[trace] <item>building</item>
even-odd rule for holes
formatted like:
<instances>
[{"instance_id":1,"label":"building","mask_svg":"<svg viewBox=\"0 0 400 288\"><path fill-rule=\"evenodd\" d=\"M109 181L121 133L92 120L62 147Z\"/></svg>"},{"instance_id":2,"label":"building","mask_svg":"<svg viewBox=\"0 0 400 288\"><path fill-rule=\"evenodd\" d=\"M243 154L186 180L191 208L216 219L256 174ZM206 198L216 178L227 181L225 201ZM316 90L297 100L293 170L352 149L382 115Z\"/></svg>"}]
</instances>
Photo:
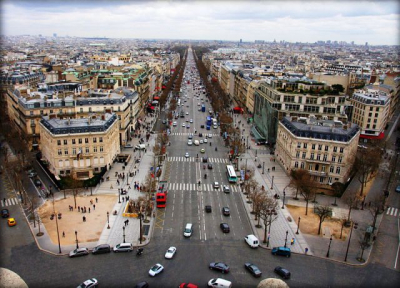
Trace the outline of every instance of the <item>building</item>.
<instances>
[{"instance_id":1,"label":"building","mask_svg":"<svg viewBox=\"0 0 400 288\"><path fill-rule=\"evenodd\" d=\"M82 180L92 178L94 173L99 173L103 169L108 169L112 164L114 160L120 152L119 138L118 119L117 115L107 113L100 117L91 117L84 119L61 119L54 117L44 116L40 123L40 131L42 147L42 159L48 163L48 169L56 176L63 176L72 175L73 178Z\"/></svg>"},{"instance_id":2,"label":"building","mask_svg":"<svg viewBox=\"0 0 400 288\"><path fill-rule=\"evenodd\" d=\"M383 91L368 89L354 91L355 92L350 100L354 106L353 113L353 122L361 127L361 134L360 138L365 139L365 143L370 139L384 139L384 130L389 120L390 108L390 98L388 94Z\"/></svg>"},{"instance_id":3,"label":"building","mask_svg":"<svg viewBox=\"0 0 400 288\"><path fill-rule=\"evenodd\" d=\"M326 184L330 185L336 182L344 183L348 181L351 168L355 160L360 133L359 127L349 122L346 125L339 121L327 120L319 120L314 117L302 118L304 117L284 117L279 123L275 154L276 158L288 174L294 169L303 169L308 170L315 180L322 184Z\"/></svg>"}]
</instances>

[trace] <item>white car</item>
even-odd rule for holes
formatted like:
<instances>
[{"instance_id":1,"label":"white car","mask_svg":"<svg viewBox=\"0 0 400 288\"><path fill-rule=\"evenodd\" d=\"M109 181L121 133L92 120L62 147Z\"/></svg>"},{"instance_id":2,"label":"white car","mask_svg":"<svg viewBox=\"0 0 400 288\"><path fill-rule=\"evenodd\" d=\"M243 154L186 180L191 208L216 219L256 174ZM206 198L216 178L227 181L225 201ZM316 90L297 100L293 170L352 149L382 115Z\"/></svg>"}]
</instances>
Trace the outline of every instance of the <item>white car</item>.
<instances>
[{"instance_id":1,"label":"white car","mask_svg":"<svg viewBox=\"0 0 400 288\"><path fill-rule=\"evenodd\" d=\"M192 140L188 140L188 143L186 143L190 146L193 145L193 141Z\"/></svg>"},{"instance_id":2,"label":"white car","mask_svg":"<svg viewBox=\"0 0 400 288\"><path fill-rule=\"evenodd\" d=\"M185 158L189 158L189 153L187 151L185 154Z\"/></svg>"},{"instance_id":3,"label":"white car","mask_svg":"<svg viewBox=\"0 0 400 288\"><path fill-rule=\"evenodd\" d=\"M93 278L89 279L85 281L76 288L89 288L96 287L98 284L98 282L96 278Z\"/></svg>"},{"instance_id":4,"label":"white car","mask_svg":"<svg viewBox=\"0 0 400 288\"><path fill-rule=\"evenodd\" d=\"M175 248L177 247L173 247L173 246L167 249L169 250L166 251L165 258L167 259L171 259L173 258L175 254L177 249Z\"/></svg>"},{"instance_id":5,"label":"white car","mask_svg":"<svg viewBox=\"0 0 400 288\"><path fill-rule=\"evenodd\" d=\"M184 123L182 123L182 127L185 127L187 125Z\"/></svg>"},{"instance_id":6,"label":"white car","mask_svg":"<svg viewBox=\"0 0 400 288\"><path fill-rule=\"evenodd\" d=\"M177 126L177 122L175 120L173 123L173 126Z\"/></svg>"},{"instance_id":7,"label":"white car","mask_svg":"<svg viewBox=\"0 0 400 288\"><path fill-rule=\"evenodd\" d=\"M200 106L201 105L199 101L198 106Z\"/></svg>"},{"instance_id":8,"label":"white car","mask_svg":"<svg viewBox=\"0 0 400 288\"><path fill-rule=\"evenodd\" d=\"M150 268L149 273L149 275L154 277L155 276L160 273L164 270L164 268L161 264L157 263L157 264Z\"/></svg>"},{"instance_id":9,"label":"white car","mask_svg":"<svg viewBox=\"0 0 400 288\"><path fill-rule=\"evenodd\" d=\"M212 134L210 134L212 133L208 134L208 138L212 138Z\"/></svg>"},{"instance_id":10,"label":"white car","mask_svg":"<svg viewBox=\"0 0 400 288\"><path fill-rule=\"evenodd\" d=\"M186 112L186 115L189 115L189 112Z\"/></svg>"},{"instance_id":11,"label":"white car","mask_svg":"<svg viewBox=\"0 0 400 288\"><path fill-rule=\"evenodd\" d=\"M209 141L206 139L203 140L205 144L206 143Z\"/></svg>"},{"instance_id":12,"label":"white car","mask_svg":"<svg viewBox=\"0 0 400 288\"><path fill-rule=\"evenodd\" d=\"M203 144L205 142L202 140L200 140L200 144Z\"/></svg>"},{"instance_id":13,"label":"white car","mask_svg":"<svg viewBox=\"0 0 400 288\"><path fill-rule=\"evenodd\" d=\"M190 123L193 123L193 119L190 119Z\"/></svg>"}]
</instances>

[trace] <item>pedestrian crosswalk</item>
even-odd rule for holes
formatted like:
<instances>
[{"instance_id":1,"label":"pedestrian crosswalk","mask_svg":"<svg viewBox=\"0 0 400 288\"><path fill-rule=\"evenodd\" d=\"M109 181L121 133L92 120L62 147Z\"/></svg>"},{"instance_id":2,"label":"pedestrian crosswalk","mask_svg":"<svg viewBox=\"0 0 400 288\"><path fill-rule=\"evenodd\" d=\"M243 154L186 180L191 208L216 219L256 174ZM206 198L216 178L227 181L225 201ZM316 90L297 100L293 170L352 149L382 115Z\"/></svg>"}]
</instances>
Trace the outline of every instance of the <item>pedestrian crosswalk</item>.
<instances>
[{"instance_id":1,"label":"pedestrian crosswalk","mask_svg":"<svg viewBox=\"0 0 400 288\"><path fill-rule=\"evenodd\" d=\"M167 157L167 161L176 162L201 162L201 157L198 158L194 157L187 157L189 158L183 157ZM208 158L208 162L213 163L230 163L229 160L230 159L218 158ZM197 159L198 161L195 160Z\"/></svg>"},{"instance_id":2,"label":"pedestrian crosswalk","mask_svg":"<svg viewBox=\"0 0 400 288\"><path fill-rule=\"evenodd\" d=\"M222 184L220 188L216 189L213 186L213 184L202 184L198 185L197 183L168 183L167 188L168 191L193 191L214 192L219 192L223 191L222 186L224 185ZM240 187L236 185L226 185L230 188L230 192L241 192Z\"/></svg>"},{"instance_id":3,"label":"pedestrian crosswalk","mask_svg":"<svg viewBox=\"0 0 400 288\"><path fill-rule=\"evenodd\" d=\"M7 199L4 201L4 199L0 201L1 203L1 207L6 207L14 205L16 205L21 201L19 200L18 199L14 197L15 198L11 198Z\"/></svg>"},{"instance_id":4,"label":"pedestrian crosswalk","mask_svg":"<svg viewBox=\"0 0 400 288\"><path fill-rule=\"evenodd\" d=\"M399 210L400 209L393 207L388 207L387 210L386 214L392 216L397 217L398 215L400 216L399 212L398 214Z\"/></svg>"},{"instance_id":5,"label":"pedestrian crosswalk","mask_svg":"<svg viewBox=\"0 0 400 288\"><path fill-rule=\"evenodd\" d=\"M174 132L169 135L174 136L188 136L189 134L193 134L193 132L189 133L184 133ZM203 137L207 137L205 136L210 134L213 136L211 137L220 136L219 134L215 133L203 133Z\"/></svg>"}]
</instances>

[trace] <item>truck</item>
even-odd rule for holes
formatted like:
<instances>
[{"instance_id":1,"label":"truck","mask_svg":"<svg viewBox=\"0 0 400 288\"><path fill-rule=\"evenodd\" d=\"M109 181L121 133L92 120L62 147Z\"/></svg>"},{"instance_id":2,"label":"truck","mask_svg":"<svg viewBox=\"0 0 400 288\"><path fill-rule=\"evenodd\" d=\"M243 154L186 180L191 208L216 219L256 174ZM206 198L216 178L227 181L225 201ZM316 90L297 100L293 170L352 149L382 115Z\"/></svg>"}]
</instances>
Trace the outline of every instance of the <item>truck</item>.
<instances>
[{"instance_id":1,"label":"truck","mask_svg":"<svg viewBox=\"0 0 400 288\"><path fill-rule=\"evenodd\" d=\"M204 111L205 113L205 105L203 103L201 107L203 113Z\"/></svg>"}]
</instances>

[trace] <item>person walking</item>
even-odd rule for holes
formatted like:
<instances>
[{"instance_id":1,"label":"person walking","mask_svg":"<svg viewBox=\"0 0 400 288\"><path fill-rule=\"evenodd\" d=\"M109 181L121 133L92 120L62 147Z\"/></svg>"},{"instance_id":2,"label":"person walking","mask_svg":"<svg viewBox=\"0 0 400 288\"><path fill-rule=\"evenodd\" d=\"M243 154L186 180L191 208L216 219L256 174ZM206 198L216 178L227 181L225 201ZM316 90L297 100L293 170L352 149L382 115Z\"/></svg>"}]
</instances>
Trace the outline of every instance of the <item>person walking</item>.
<instances>
[{"instance_id":1,"label":"person walking","mask_svg":"<svg viewBox=\"0 0 400 288\"><path fill-rule=\"evenodd\" d=\"M90 214L90 208L89 206L88 211Z\"/></svg>"},{"instance_id":2,"label":"person walking","mask_svg":"<svg viewBox=\"0 0 400 288\"><path fill-rule=\"evenodd\" d=\"M96 199L96 203L98 203L98 198L96 196L95 201Z\"/></svg>"},{"instance_id":3,"label":"person walking","mask_svg":"<svg viewBox=\"0 0 400 288\"><path fill-rule=\"evenodd\" d=\"M96 205L94 203L93 206L93 210L95 210Z\"/></svg>"},{"instance_id":4,"label":"person walking","mask_svg":"<svg viewBox=\"0 0 400 288\"><path fill-rule=\"evenodd\" d=\"M62 237L65 238L65 232L63 230Z\"/></svg>"},{"instance_id":5,"label":"person walking","mask_svg":"<svg viewBox=\"0 0 400 288\"><path fill-rule=\"evenodd\" d=\"M86 218L87 217L83 216L83 222L86 222Z\"/></svg>"}]
</instances>

